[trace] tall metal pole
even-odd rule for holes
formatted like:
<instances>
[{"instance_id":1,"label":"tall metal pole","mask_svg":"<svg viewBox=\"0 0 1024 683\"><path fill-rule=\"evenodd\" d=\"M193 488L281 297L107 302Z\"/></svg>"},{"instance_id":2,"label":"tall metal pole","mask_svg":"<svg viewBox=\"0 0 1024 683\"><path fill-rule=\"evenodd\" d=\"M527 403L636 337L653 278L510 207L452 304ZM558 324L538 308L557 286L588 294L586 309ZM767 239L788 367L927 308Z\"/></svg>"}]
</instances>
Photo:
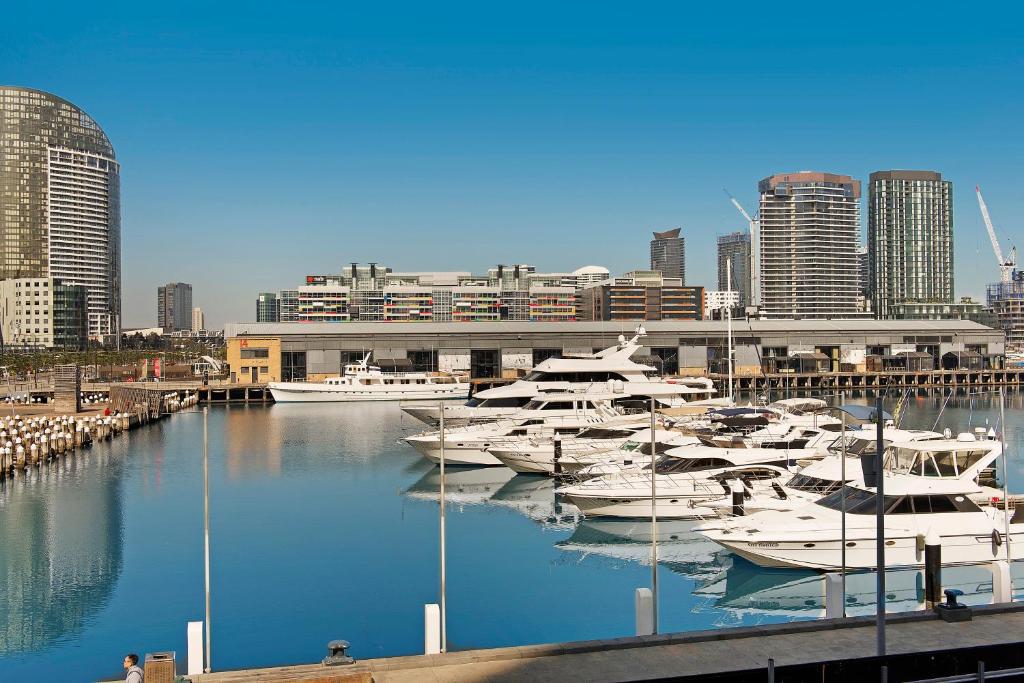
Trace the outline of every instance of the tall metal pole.
<instances>
[{"instance_id":1,"label":"tall metal pole","mask_svg":"<svg viewBox=\"0 0 1024 683\"><path fill-rule=\"evenodd\" d=\"M440 651L444 654L447 650L446 625L446 531L445 508L445 440L444 405L441 401L439 407L440 447L440 505L439 528L440 560L440 598L439 602L440 614Z\"/></svg>"},{"instance_id":2,"label":"tall metal pole","mask_svg":"<svg viewBox=\"0 0 1024 683\"><path fill-rule=\"evenodd\" d=\"M727 350L728 372L728 396L731 403L733 399L733 359L732 336L731 298L726 302L727 324ZM731 294L732 290L731 285L731 258L726 260L727 272L727 296Z\"/></svg>"},{"instance_id":3,"label":"tall metal pole","mask_svg":"<svg viewBox=\"0 0 1024 683\"><path fill-rule=\"evenodd\" d=\"M658 624L658 581L657 528L656 499L656 474L655 470L656 462L656 423L655 400L652 396L650 405L651 421L651 551L652 572L651 576L652 590L652 617L653 633L657 634L659 629Z\"/></svg>"},{"instance_id":4,"label":"tall metal pole","mask_svg":"<svg viewBox=\"0 0 1024 683\"><path fill-rule=\"evenodd\" d=\"M845 489L846 475L847 445L846 436L846 413L844 409L842 412L842 420L841 439L842 443L841 452L841 477L840 488L841 496L840 500L841 508L841 582L842 604L842 617L846 616L846 545L846 497L847 493Z\"/></svg>"},{"instance_id":5,"label":"tall metal pole","mask_svg":"<svg viewBox=\"0 0 1024 683\"><path fill-rule=\"evenodd\" d=\"M1004 514L1004 528L1005 536L1006 558L1008 562L1012 560L1010 532L1010 517L1009 508L1010 504L1008 490L1008 468L1007 464L1008 456L1006 448L1005 429L1006 429L1005 416L1005 402L1004 389L1000 388L999 392L1000 396L1000 437L1002 454L1001 455L1003 474L1002 478L1003 490Z\"/></svg>"},{"instance_id":6,"label":"tall metal pole","mask_svg":"<svg viewBox=\"0 0 1024 683\"><path fill-rule=\"evenodd\" d=\"M206 662L205 671L208 673L212 671L211 659L211 611L210 588L210 537L209 514L209 477L208 454L208 406L203 407L203 458L204 502L204 556L205 578L205 638Z\"/></svg>"},{"instance_id":7,"label":"tall metal pole","mask_svg":"<svg viewBox=\"0 0 1024 683\"><path fill-rule=\"evenodd\" d=\"M876 496L876 550L877 566L876 589L876 620L877 656L881 657L886 655L885 612L885 568L884 497L884 454L882 396L877 396L876 403L877 433L876 438L877 477Z\"/></svg>"}]
</instances>

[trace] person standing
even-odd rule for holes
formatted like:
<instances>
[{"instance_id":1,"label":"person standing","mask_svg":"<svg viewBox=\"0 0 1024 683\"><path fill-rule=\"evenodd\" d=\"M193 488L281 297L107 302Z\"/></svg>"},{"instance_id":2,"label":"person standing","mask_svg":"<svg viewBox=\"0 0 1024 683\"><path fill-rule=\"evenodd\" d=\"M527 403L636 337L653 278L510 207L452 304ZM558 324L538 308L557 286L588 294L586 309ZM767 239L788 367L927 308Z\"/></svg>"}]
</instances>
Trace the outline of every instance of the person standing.
<instances>
[{"instance_id":1,"label":"person standing","mask_svg":"<svg viewBox=\"0 0 1024 683\"><path fill-rule=\"evenodd\" d=\"M137 654L131 653L126 655L123 662L123 666L126 671L126 683L144 683L144 672L138 665L139 657Z\"/></svg>"}]
</instances>

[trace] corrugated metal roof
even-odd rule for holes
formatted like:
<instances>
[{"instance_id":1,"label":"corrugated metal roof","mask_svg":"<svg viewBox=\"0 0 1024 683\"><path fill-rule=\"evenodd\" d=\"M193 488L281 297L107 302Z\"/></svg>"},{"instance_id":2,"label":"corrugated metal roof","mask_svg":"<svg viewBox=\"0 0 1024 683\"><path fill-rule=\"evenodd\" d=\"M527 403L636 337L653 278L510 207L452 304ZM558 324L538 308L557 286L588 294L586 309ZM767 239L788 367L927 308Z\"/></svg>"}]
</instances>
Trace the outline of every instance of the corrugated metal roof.
<instances>
[{"instance_id":1,"label":"corrugated metal roof","mask_svg":"<svg viewBox=\"0 0 1024 683\"><path fill-rule=\"evenodd\" d=\"M446 334L495 334L538 333L591 334L622 334L630 336L641 323L649 333L664 333L726 335L726 321L696 321L654 321L538 322L521 321L444 323L431 322L251 323L229 323L225 325L225 337L248 335L286 336L292 335ZM733 335L809 332L876 334L897 333L942 334L1002 333L974 321L953 319L949 320L739 320L733 322Z\"/></svg>"}]
</instances>

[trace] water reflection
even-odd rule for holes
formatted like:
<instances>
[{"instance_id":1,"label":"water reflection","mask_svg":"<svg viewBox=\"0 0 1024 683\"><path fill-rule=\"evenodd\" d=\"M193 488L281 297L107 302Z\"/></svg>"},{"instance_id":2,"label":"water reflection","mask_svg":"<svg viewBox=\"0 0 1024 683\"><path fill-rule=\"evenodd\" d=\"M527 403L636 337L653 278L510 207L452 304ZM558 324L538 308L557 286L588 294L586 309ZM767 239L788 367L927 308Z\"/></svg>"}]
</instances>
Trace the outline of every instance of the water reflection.
<instances>
[{"instance_id":1,"label":"water reflection","mask_svg":"<svg viewBox=\"0 0 1024 683\"><path fill-rule=\"evenodd\" d=\"M0 495L0 574L3 578L3 589L0 593L0 656L35 651L49 646L59 639L81 632L91 617L101 610L110 598L122 569L122 504L120 460L96 448L80 452L78 456L25 473L3 483Z\"/></svg>"}]
</instances>

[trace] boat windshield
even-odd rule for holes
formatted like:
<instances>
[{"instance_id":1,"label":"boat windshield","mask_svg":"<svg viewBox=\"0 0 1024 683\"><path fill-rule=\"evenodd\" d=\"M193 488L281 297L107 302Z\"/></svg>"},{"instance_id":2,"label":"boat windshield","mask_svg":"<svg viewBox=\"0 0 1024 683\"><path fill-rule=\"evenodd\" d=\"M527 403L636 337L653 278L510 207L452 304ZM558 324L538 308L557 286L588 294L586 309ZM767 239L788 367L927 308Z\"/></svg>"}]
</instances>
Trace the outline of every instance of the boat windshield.
<instances>
[{"instance_id":1,"label":"boat windshield","mask_svg":"<svg viewBox=\"0 0 1024 683\"><path fill-rule=\"evenodd\" d=\"M803 474L796 474L785 484L789 488L802 491L818 493L822 495L827 495L837 490L840 485L840 481L823 479Z\"/></svg>"},{"instance_id":2,"label":"boat windshield","mask_svg":"<svg viewBox=\"0 0 1024 683\"><path fill-rule=\"evenodd\" d=\"M886 450L886 468L895 471L919 476L932 477L957 477L961 473L977 464L982 458L990 453L986 450L978 449L951 451L929 451L897 447Z\"/></svg>"},{"instance_id":3,"label":"boat windshield","mask_svg":"<svg viewBox=\"0 0 1024 683\"><path fill-rule=\"evenodd\" d=\"M847 433L843 436L833 441L828 450L835 454L841 454L844 440L846 441L846 451L849 456L857 456L863 454L872 454L876 453L876 440L872 438L865 438ZM884 446L888 446L892 441L883 441Z\"/></svg>"},{"instance_id":4,"label":"boat windshield","mask_svg":"<svg viewBox=\"0 0 1024 683\"><path fill-rule=\"evenodd\" d=\"M975 512L979 510L978 506L964 495L952 495L937 494L933 495L884 496L884 515L911 514L923 514L969 512ZM846 496L846 513L867 515L876 513L876 493L849 486L844 487L818 500L816 504L834 510L841 510L843 497Z\"/></svg>"}]
</instances>

